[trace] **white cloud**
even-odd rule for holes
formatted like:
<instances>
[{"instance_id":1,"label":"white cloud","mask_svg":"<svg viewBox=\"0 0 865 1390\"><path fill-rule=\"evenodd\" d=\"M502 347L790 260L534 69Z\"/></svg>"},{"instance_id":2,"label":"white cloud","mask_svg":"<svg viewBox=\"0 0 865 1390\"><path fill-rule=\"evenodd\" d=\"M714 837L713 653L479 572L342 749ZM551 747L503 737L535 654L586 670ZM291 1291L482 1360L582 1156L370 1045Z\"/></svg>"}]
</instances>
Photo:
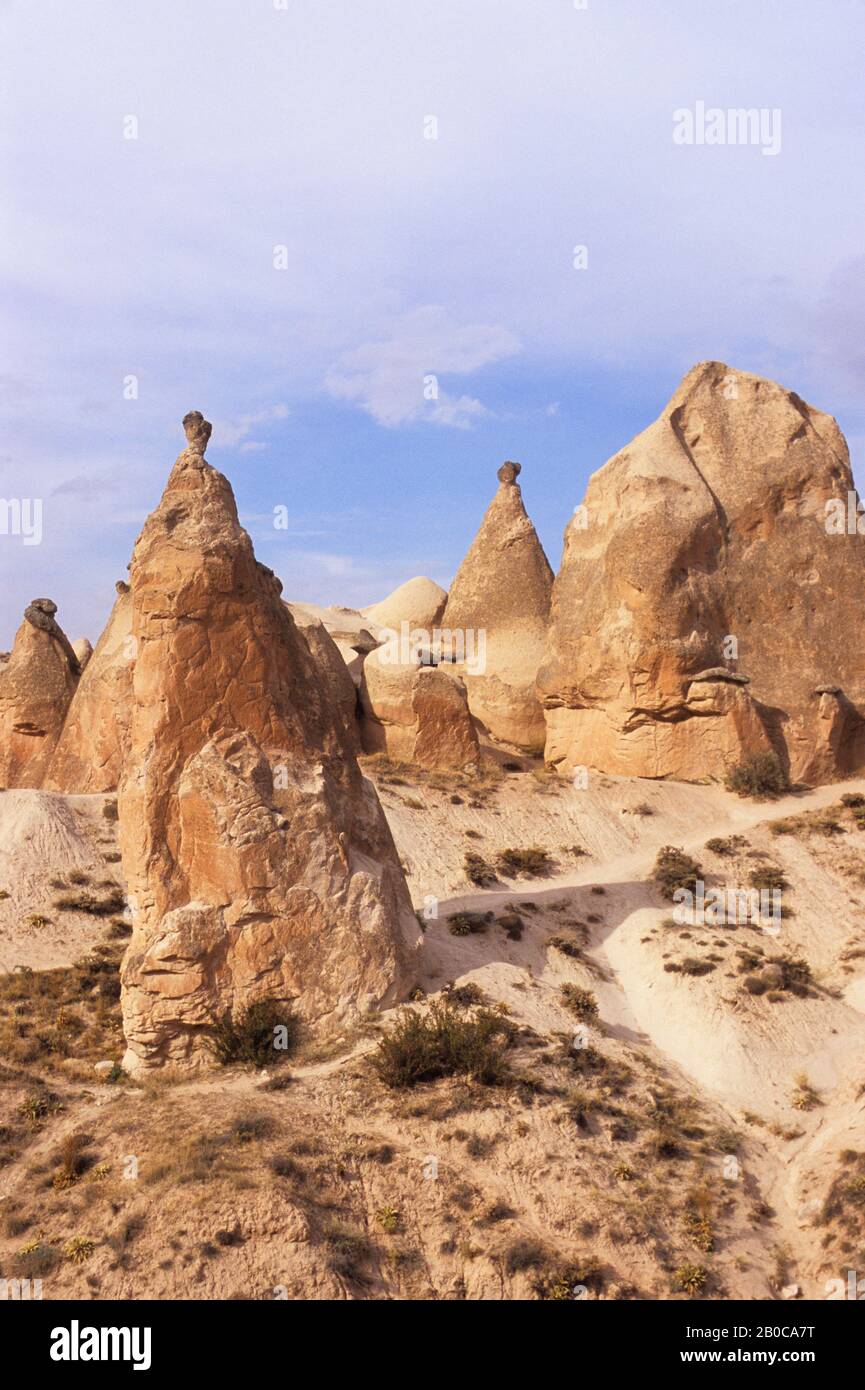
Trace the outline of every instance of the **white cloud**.
<instances>
[{"instance_id":1,"label":"white cloud","mask_svg":"<svg viewBox=\"0 0 865 1390\"><path fill-rule=\"evenodd\" d=\"M489 412L480 401L467 395L451 396L441 386L441 376L469 374L521 351L518 337L502 325L467 324L462 326L452 322L442 307L429 305L399 317L385 337L365 343L344 355L327 377L327 387L334 396L357 403L384 426L393 427L417 420L466 429L473 420Z\"/></svg>"},{"instance_id":2,"label":"white cloud","mask_svg":"<svg viewBox=\"0 0 865 1390\"><path fill-rule=\"evenodd\" d=\"M236 421L223 420L213 421L213 433L210 448L226 448L233 447L241 443L255 426L286 418L289 414L288 407L282 403L254 413L240 416ZM267 445L259 441L249 441L241 445L244 451L265 449Z\"/></svg>"}]
</instances>

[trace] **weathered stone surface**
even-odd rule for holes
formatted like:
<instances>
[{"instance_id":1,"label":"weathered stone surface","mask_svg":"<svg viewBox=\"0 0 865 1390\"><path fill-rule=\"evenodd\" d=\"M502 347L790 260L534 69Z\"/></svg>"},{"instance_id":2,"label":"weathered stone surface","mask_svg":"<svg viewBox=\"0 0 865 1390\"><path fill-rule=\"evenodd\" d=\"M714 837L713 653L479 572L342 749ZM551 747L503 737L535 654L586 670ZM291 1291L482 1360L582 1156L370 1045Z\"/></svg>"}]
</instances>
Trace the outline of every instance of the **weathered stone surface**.
<instances>
[{"instance_id":1,"label":"weathered stone surface","mask_svg":"<svg viewBox=\"0 0 865 1390\"><path fill-rule=\"evenodd\" d=\"M35 599L25 610L24 619L16 635L12 651L0 667L0 786L34 788L40 787L78 683L80 671L77 655L54 617L58 606L49 599Z\"/></svg>"},{"instance_id":2,"label":"weathered stone surface","mask_svg":"<svg viewBox=\"0 0 865 1390\"><path fill-rule=\"evenodd\" d=\"M847 448L836 422L775 383L708 361L690 371L658 420L590 479L584 506L566 530L563 562L554 587L549 649L537 683L548 721L546 758L565 772L582 765L639 776L721 777L732 764L772 744L795 777L837 777L864 765L861 711L865 705L865 662L856 639L865 592L865 535L827 533L827 503L854 491ZM750 683L738 690L716 676L719 666L748 675ZM814 694L818 685L835 686L844 697Z\"/></svg>"},{"instance_id":3,"label":"weathered stone surface","mask_svg":"<svg viewBox=\"0 0 865 1390\"><path fill-rule=\"evenodd\" d=\"M485 660L461 660L455 668L465 681L471 712L493 739L525 751L539 752L544 746L545 730L543 712L535 690L535 677L544 654L553 576L546 556L524 506L517 478L521 465L507 461L498 471L499 487L451 587L441 623L443 634L458 633L457 644L464 641L466 658L470 658L469 642L483 634Z\"/></svg>"},{"instance_id":4,"label":"weathered stone surface","mask_svg":"<svg viewBox=\"0 0 865 1390\"><path fill-rule=\"evenodd\" d=\"M327 690L339 713L341 725L351 747L357 752L360 748L357 687L350 669L336 643L321 620L299 616L296 622L316 663Z\"/></svg>"},{"instance_id":5,"label":"weathered stone surface","mask_svg":"<svg viewBox=\"0 0 865 1390\"><path fill-rule=\"evenodd\" d=\"M413 763L429 769L460 769L476 766L480 756L478 738L468 706L465 685L450 666L433 667L394 663L388 660L386 648L380 648L365 658L361 688L362 723L361 728L364 751L371 753L385 752L392 759Z\"/></svg>"},{"instance_id":6,"label":"weathered stone surface","mask_svg":"<svg viewBox=\"0 0 865 1390\"><path fill-rule=\"evenodd\" d=\"M374 634L379 636L381 628L399 632L404 622L411 629L422 629L429 632L439 623L448 597L447 591L427 577L416 577L401 585L382 601L361 611L368 621Z\"/></svg>"},{"instance_id":7,"label":"weathered stone surface","mask_svg":"<svg viewBox=\"0 0 865 1390\"><path fill-rule=\"evenodd\" d=\"M377 795L361 771L309 648L280 597L279 581L255 560L251 542L239 524L230 484L194 449L187 449L174 464L163 498L143 528L131 563L132 631L138 650L133 672L130 746L119 795L121 849L135 928L121 973L127 1067L208 1062L207 1032L215 1016L238 1013L263 997L292 1002L300 1016L321 1027L336 1027L374 1007L395 1002L413 982L412 947L420 940L404 878ZM192 429L195 441L206 440L205 421Z\"/></svg>"},{"instance_id":8,"label":"weathered stone surface","mask_svg":"<svg viewBox=\"0 0 865 1390\"><path fill-rule=\"evenodd\" d=\"M83 673L52 757L45 782L46 788L71 793L94 793L115 790L119 782L123 756L128 747L135 645L132 639L132 600L128 585L121 583L109 620Z\"/></svg>"}]
</instances>

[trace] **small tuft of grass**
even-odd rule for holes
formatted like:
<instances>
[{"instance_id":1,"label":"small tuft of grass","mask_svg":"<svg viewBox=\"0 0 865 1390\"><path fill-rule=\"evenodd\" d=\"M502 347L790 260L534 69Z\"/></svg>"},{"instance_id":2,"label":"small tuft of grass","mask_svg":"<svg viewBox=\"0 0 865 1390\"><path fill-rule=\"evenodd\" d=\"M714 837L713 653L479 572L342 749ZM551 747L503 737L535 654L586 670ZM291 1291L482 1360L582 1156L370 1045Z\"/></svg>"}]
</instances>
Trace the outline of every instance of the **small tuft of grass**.
<instances>
[{"instance_id":1,"label":"small tuft of grass","mask_svg":"<svg viewBox=\"0 0 865 1390\"><path fill-rule=\"evenodd\" d=\"M499 870L505 877L538 877L547 874L553 866L553 862L547 850L537 845L526 849L510 848L501 850L497 856L496 863Z\"/></svg>"}]
</instances>

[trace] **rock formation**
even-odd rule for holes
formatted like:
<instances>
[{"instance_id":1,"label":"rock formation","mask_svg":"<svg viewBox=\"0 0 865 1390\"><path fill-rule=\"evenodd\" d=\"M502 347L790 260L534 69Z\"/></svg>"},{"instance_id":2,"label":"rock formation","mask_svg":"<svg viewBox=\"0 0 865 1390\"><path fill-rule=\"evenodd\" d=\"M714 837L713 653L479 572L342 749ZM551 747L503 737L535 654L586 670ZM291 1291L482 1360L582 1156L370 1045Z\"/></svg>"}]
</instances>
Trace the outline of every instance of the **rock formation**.
<instances>
[{"instance_id":1,"label":"rock formation","mask_svg":"<svg viewBox=\"0 0 865 1390\"><path fill-rule=\"evenodd\" d=\"M401 585L383 600L361 611L377 637L383 628L399 633L404 622L411 629L422 629L429 632L440 622L447 599L447 592L428 577L415 577Z\"/></svg>"},{"instance_id":2,"label":"rock formation","mask_svg":"<svg viewBox=\"0 0 865 1390\"><path fill-rule=\"evenodd\" d=\"M73 653L78 661L80 673L83 672L93 653L93 648L91 643L88 638L84 637L75 640L72 644Z\"/></svg>"},{"instance_id":3,"label":"rock formation","mask_svg":"<svg viewBox=\"0 0 865 1390\"><path fill-rule=\"evenodd\" d=\"M865 535L831 533L827 514L854 492L847 447L835 421L773 382L708 361L690 371L658 420L591 477L584 501L566 531L562 566L555 582L548 655L537 680L548 723L546 758L565 772L581 765L634 776L721 777L732 764L772 746L794 776L827 779L863 766L862 711L865 707L865 663L855 638L865 592Z\"/></svg>"},{"instance_id":4,"label":"rock formation","mask_svg":"<svg viewBox=\"0 0 865 1390\"><path fill-rule=\"evenodd\" d=\"M360 695L362 711L361 733L364 750L369 753L385 752L391 758L438 770L471 768L477 766L480 755L478 737L468 706L465 684L448 664L436 667L390 661L385 646L365 657Z\"/></svg>"},{"instance_id":5,"label":"rock formation","mask_svg":"<svg viewBox=\"0 0 865 1390\"><path fill-rule=\"evenodd\" d=\"M314 618L305 618L302 613L295 620L315 661L327 691L339 714L341 726L352 749L356 752L360 749L358 722L358 695L355 680L336 643L321 620Z\"/></svg>"},{"instance_id":6,"label":"rock formation","mask_svg":"<svg viewBox=\"0 0 865 1390\"><path fill-rule=\"evenodd\" d=\"M0 668L0 787L40 787L79 679L80 669L77 656L55 618L57 604L41 597L27 606L10 655Z\"/></svg>"},{"instance_id":7,"label":"rock formation","mask_svg":"<svg viewBox=\"0 0 865 1390\"><path fill-rule=\"evenodd\" d=\"M91 793L112 791L118 787L123 756L128 746L133 664L135 647L131 637L132 602L128 584L120 580L117 585L117 597L107 624L83 673L71 704L45 779L46 788L71 793Z\"/></svg>"},{"instance_id":8,"label":"rock formation","mask_svg":"<svg viewBox=\"0 0 865 1390\"><path fill-rule=\"evenodd\" d=\"M122 1005L127 1044L125 1067L202 1063L210 1059L207 1035L215 1017L234 1016L264 997L292 1004L302 1018L330 1029L400 997L412 982L411 947L420 939L402 871L375 790L362 775L309 648L280 597L280 581L255 559L250 539L239 524L231 486L202 456L211 428L196 411L184 419L189 444L174 465L161 501L142 529L130 567L133 637L138 647L133 671L130 743L119 794L120 841L135 930L122 968Z\"/></svg>"},{"instance_id":9,"label":"rock formation","mask_svg":"<svg viewBox=\"0 0 865 1390\"><path fill-rule=\"evenodd\" d=\"M444 647L451 646L459 657L461 641L466 659L459 662L456 669L466 682L470 711L495 740L525 751L538 752L543 748L545 735L543 712L535 691L535 678L544 653L553 577L549 563L525 509L517 478L521 465L507 461L498 471L499 486L477 534L453 582L441 621Z\"/></svg>"}]
</instances>

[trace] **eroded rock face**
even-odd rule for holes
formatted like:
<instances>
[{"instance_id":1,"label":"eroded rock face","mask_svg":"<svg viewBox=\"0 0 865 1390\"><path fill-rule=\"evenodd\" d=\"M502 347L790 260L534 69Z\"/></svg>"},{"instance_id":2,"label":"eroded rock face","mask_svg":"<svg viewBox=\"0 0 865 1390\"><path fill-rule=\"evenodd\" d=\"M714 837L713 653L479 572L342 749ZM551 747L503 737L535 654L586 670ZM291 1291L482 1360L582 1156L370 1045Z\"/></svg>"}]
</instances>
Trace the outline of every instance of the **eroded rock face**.
<instances>
[{"instance_id":1,"label":"eroded rock face","mask_svg":"<svg viewBox=\"0 0 865 1390\"><path fill-rule=\"evenodd\" d=\"M330 696L339 714L341 726L349 744L356 753L360 748L357 688L353 676L336 643L321 620L313 618L306 620L299 615L295 620L315 661Z\"/></svg>"},{"instance_id":2,"label":"eroded rock face","mask_svg":"<svg viewBox=\"0 0 865 1390\"><path fill-rule=\"evenodd\" d=\"M563 562L554 587L548 655L537 680L547 719L546 759L567 773L582 765L624 775L720 778L735 762L773 745L795 778L843 776L864 764L861 712L865 707L865 662L855 637L865 592L865 536L827 532L827 504L854 491L847 448L836 422L775 383L709 361L691 370L658 420L591 478L583 505L566 530ZM748 685L722 679L724 671L746 674ZM820 695L819 686L831 686L838 695Z\"/></svg>"},{"instance_id":3,"label":"eroded rock face","mask_svg":"<svg viewBox=\"0 0 865 1390\"><path fill-rule=\"evenodd\" d=\"M25 608L24 619L16 635L12 651L0 669L0 787L40 788L81 673L78 658L56 619L57 606L51 599L36 599Z\"/></svg>"},{"instance_id":4,"label":"eroded rock face","mask_svg":"<svg viewBox=\"0 0 865 1390\"><path fill-rule=\"evenodd\" d=\"M107 624L83 672L52 757L45 783L49 789L71 793L99 793L115 790L119 783L123 756L128 748L135 644L132 639L132 600L128 585L120 581L117 586L117 597Z\"/></svg>"},{"instance_id":5,"label":"eroded rock face","mask_svg":"<svg viewBox=\"0 0 865 1390\"><path fill-rule=\"evenodd\" d=\"M553 577L547 558L524 506L517 478L521 465L507 461L498 471L499 487L451 587L441 622L445 645L456 651L462 639L466 659L458 662L455 669L465 681L470 710L493 739L524 751L537 752L544 747L545 729L543 713L535 688L535 678L544 654ZM446 635L457 633L456 645Z\"/></svg>"},{"instance_id":6,"label":"eroded rock face","mask_svg":"<svg viewBox=\"0 0 865 1390\"><path fill-rule=\"evenodd\" d=\"M388 661L386 648L380 648L367 656L364 662L360 695L362 711L361 733L364 750L369 753L383 752L393 759L436 770L471 768L477 766L480 755L478 736L469 710L465 685L450 665L436 667Z\"/></svg>"},{"instance_id":7,"label":"eroded rock face","mask_svg":"<svg viewBox=\"0 0 865 1390\"><path fill-rule=\"evenodd\" d=\"M237 1014L261 998L292 1001L298 1014L320 1027L335 1027L375 1007L395 1002L412 983L412 948L420 939L403 875L376 793L361 771L307 644L280 598L280 582L255 560L250 539L239 525L231 485L202 458L209 426L186 417L192 447L178 456L160 504L145 525L131 561L132 635L138 647L133 673L130 748L119 793L120 841L135 929L121 972L127 1067L209 1062L206 1033L216 1015Z\"/></svg>"}]
</instances>

